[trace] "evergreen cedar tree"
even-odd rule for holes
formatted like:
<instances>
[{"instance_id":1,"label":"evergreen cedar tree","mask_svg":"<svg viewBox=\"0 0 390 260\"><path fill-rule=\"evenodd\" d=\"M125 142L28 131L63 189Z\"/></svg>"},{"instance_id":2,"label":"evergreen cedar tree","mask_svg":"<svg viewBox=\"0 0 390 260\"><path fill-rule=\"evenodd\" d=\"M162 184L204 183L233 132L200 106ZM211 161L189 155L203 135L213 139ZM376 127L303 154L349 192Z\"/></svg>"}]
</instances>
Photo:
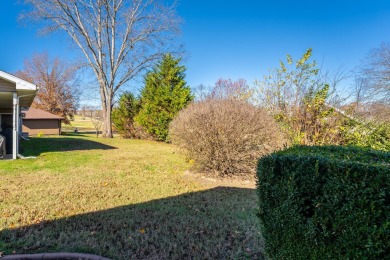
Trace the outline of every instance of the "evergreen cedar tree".
<instances>
[{"instance_id":1,"label":"evergreen cedar tree","mask_svg":"<svg viewBox=\"0 0 390 260\"><path fill-rule=\"evenodd\" d=\"M136 128L134 124L134 118L138 112L140 108L140 104L139 99L135 97L132 93L126 92L121 95L118 107L113 109L112 116L113 123L115 128L120 135L124 138L138 138Z\"/></svg>"},{"instance_id":2,"label":"evergreen cedar tree","mask_svg":"<svg viewBox=\"0 0 390 260\"><path fill-rule=\"evenodd\" d=\"M181 58L176 59L170 54L166 54L163 58L145 77L145 86L141 92L141 108L139 114L135 117L135 121L141 125L150 134L157 140L163 141L167 140L169 125L172 120L177 114L181 110L187 106L194 98L191 92L190 88L185 80L185 66L180 65Z\"/></svg>"}]
</instances>

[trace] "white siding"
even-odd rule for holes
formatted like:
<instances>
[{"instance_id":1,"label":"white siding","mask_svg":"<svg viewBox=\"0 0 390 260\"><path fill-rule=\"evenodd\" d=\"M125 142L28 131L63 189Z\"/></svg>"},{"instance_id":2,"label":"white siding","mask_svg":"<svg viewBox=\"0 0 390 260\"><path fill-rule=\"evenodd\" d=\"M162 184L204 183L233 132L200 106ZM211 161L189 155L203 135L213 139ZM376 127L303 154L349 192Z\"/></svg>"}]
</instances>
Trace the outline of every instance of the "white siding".
<instances>
[{"instance_id":1,"label":"white siding","mask_svg":"<svg viewBox=\"0 0 390 260\"><path fill-rule=\"evenodd\" d=\"M16 89L16 84L5 80L1 78L0 79L0 92L14 92Z\"/></svg>"}]
</instances>

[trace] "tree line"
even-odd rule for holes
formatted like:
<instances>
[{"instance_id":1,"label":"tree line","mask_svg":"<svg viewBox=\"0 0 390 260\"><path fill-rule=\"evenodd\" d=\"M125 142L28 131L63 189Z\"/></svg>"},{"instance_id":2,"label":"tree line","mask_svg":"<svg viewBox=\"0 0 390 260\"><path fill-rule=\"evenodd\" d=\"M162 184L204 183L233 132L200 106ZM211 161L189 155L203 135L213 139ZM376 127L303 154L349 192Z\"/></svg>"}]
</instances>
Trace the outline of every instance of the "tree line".
<instances>
[{"instance_id":1,"label":"tree line","mask_svg":"<svg viewBox=\"0 0 390 260\"><path fill-rule=\"evenodd\" d=\"M194 98L188 85L185 80L185 66L180 65L180 58L175 58L170 54L166 54L160 62L156 64L152 70L145 75L144 80L144 86L139 97L135 97L131 92L127 92L121 95L118 106L113 111L113 121L115 129L124 137L131 138L152 139L162 141L166 141L168 137L169 124L177 114L181 110L187 106Z\"/></svg>"},{"instance_id":2,"label":"tree line","mask_svg":"<svg viewBox=\"0 0 390 260\"><path fill-rule=\"evenodd\" d=\"M37 98L34 102L35 106L71 119L77 104L79 94L74 87L76 69L81 67L88 68L94 75L101 103L103 130L103 136L112 138L112 126L125 137L134 138L152 138L158 140L169 140L169 125L175 116L192 101L232 99L248 102L267 111L278 123L288 138L290 144L322 145L331 143L368 145L367 140L374 146L387 138L386 131L389 120L390 84L389 80L390 68L388 61L390 56L390 44L384 44L372 50L366 60L354 75L356 84L352 94L346 103L336 88L343 78L342 74L332 75L321 70L315 61L311 60L312 50L308 49L297 61L288 54L285 61L280 61L280 67L271 70L270 74L250 85L244 80L221 79L211 88L205 89L196 95L192 94L185 80L185 67L180 64L180 54L172 43L180 25L180 19L175 12L176 5L167 2L138 0L116 1L85 1L51 0L47 1L25 0L30 7L30 13L23 18L40 24L47 34L58 30L64 32L77 47L84 58L85 63L71 66L58 59L51 60L46 54L34 56L31 60L27 60L23 71L18 72L19 76L39 84L41 88ZM144 73L144 86L139 97L129 92L121 95L117 106L114 98L127 82ZM366 138L369 133L373 138Z\"/></svg>"}]
</instances>

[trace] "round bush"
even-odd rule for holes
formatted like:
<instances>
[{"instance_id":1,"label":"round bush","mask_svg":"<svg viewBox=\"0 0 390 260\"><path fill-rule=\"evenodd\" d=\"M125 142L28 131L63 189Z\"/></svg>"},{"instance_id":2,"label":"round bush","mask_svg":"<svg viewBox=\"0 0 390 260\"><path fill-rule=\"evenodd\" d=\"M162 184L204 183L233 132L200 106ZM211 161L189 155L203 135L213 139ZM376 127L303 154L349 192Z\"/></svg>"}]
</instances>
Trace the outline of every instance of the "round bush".
<instances>
[{"instance_id":1,"label":"round bush","mask_svg":"<svg viewBox=\"0 0 390 260\"><path fill-rule=\"evenodd\" d=\"M283 147L285 141L278 126L272 117L263 110L243 101L233 100L208 100L192 104L180 112L170 125L170 138L173 143L178 145L188 151L191 158L195 160L195 165L201 170L217 172L220 176L233 175L254 175L256 168L256 163L259 157L270 153Z\"/></svg>"}]
</instances>

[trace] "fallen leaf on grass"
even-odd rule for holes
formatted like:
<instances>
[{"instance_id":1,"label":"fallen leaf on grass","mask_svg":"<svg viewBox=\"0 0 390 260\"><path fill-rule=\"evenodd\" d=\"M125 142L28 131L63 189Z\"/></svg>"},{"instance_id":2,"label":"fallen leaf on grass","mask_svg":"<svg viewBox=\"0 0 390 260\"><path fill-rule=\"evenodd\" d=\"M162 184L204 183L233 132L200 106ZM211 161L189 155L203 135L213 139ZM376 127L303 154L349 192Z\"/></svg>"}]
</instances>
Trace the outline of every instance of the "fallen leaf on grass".
<instances>
[{"instance_id":1,"label":"fallen leaf on grass","mask_svg":"<svg viewBox=\"0 0 390 260\"><path fill-rule=\"evenodd\" d=\"M9 225L9 228L12 229L16 227L17 226L13 223Z\"/></svg>"}]
</instances>

